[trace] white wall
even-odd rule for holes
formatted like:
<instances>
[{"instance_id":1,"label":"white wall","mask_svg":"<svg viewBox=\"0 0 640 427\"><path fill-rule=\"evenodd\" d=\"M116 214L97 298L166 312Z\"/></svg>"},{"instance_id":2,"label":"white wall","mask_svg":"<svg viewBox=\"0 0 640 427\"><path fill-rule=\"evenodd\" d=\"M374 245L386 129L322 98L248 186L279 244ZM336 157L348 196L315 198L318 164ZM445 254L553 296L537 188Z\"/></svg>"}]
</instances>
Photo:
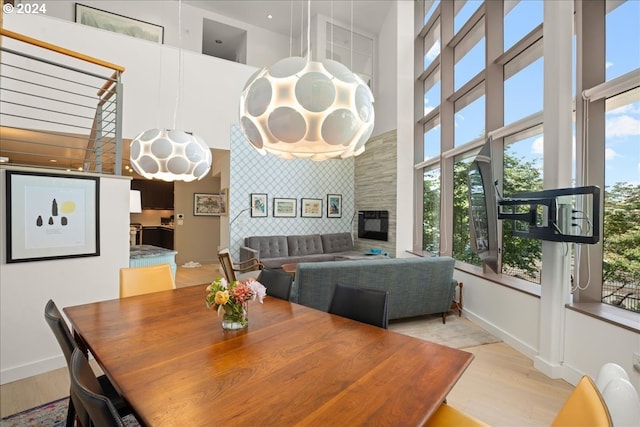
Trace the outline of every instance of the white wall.
<instances>
[{"instance_id":1,"label":"white wall","mask_svg":"<svg viewBox=\"0 0 640 427\"><path fill-rule=\"evenodd\" d=\"M238 123L239 101L240 94L247 80L256 69L248 66L216 58L183 51L182 84L179 95L179 107L176 115L179 50L172 47L97 29L54 18L11 14L4 17L4 28L74 50L125 67L123 78L124 87L123 108L123 138L132 139L141 131L157 127L172 128L176 117L176 127L195 133L204 139L210 147L229 150L229 129L231 124Z\"/></svg>"},{"instance_id":2,"label":"white wall","mask_svg":"<svg viewBox=\"0 0 640 427\"><path fill-rule=\"evenodd\" d=\"M465 314L472 320L530 358L535 360L540 350L539 338L540 332L540 297L526 293L456 270L454 277L463 283L463 300ZM587 374L595 378L600 368L605 362L616 362L625 369L636 389L640 389L640 374L632 368L632 354L640 352L640 335L610 323L564 308L563 360L559 369L561 378L575 385L583 374Z\"/></svg>"},{"instance_id":3,"label":"white wall","mask_svg":"<svg viewBox=\"0 0 640 427\"><path fill-rule=\"evenodd\" d=\"M96 301L118 298L118 280L119 268L129 266L129 217L128 213L130 178L102 176L100 180L100 256L57 260L13 263L6 264L6 228L5 217L6 194L5 167L0 172L0 332L0 383L5 383L65 366L65 362L58 344L44 319L44 306L52 298L59 308Z\"/></svg>"}]
</instances>

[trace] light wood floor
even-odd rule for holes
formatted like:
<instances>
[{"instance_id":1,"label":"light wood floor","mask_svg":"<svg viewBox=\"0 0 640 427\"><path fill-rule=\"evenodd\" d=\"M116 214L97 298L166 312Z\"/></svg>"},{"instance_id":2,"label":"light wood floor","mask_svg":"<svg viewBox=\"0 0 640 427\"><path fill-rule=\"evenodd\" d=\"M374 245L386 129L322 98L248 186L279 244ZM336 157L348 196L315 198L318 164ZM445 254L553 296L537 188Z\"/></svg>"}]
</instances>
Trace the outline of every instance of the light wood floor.
<instances>
[{"instance_id":1,"label":"light wood floor","mask_svg":"<svg viewBox=\"0 0 640 427\"><path fill-rule=\"evenodd\" d=\"M448 396L448 403L493 426L517 427L534 426L548 426L573 389L571 385L562 380L552 380L533 368L532 361L503 342L464 349L475 354L475 359ZM0 386L0 418L38 405L67 396L69 388L68 369L62 368L44 374L17 381ZM193 269L177 268L176 283L179 287L208 283L222 274L216 264ZM100 372L96 364L92 361L95 371Z\"/></svg>"}]
</instances>

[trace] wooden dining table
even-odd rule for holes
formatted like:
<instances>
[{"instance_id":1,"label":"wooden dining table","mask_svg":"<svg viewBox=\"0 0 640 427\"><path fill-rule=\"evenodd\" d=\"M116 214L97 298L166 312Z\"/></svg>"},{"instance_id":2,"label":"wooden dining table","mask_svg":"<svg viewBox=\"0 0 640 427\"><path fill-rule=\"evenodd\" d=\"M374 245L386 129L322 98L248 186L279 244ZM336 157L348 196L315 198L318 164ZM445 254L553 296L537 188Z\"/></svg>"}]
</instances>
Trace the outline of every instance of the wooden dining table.
<instances>
[{"instance_id":1,"label":"wooden dining table","mask_svg":"<svg viewBox=\"0 0 640 427\"><path fill-rule=\"evenodd\" d=\"M223 330L218 315L205 307L205 286L195 286L179 289L64 308L80 347L91 352L102 369L130 405L141 424L149 426L355 426L360 425L421 426L440 405L472 360L471 353L422 340L267 296L262 304L256 301L250 302L248 327L238 331Z\"/></svg>"}]
</instances>

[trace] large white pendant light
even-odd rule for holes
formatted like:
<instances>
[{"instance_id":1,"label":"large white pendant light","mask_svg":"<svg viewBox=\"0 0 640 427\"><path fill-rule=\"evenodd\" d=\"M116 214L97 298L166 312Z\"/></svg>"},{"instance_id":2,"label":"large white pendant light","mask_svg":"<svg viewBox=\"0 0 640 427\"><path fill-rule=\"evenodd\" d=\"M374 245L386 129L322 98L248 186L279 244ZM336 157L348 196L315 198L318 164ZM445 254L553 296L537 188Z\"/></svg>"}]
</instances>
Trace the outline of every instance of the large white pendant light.
<instances>
[{"instance_id":1,"label":"large white pendant light","mask_svg":"<svg viewBox=\"0 0 640 427\"><path fill-rule=\"evenodd\" d=\"M179 130L171 130L151 129L142 132L133 139L130 148L130 162L134 170L139 174L148 179L158 179L166 181L183 181L188 182L200 179L207 175L211 167L212 160L211 151L203 139L196 135ZM179 66L175 108L174 115L174 129L180 97L180 90L182 70L182 56L181 41L182 37L181 20L182 1L179 0L178 26L179 38Z\"/></svg>"},{"instance_id":2,"label":"large white pendant light","mask_svg":"<svg viewBox=\"0 0 640 427\"><path fill-rule=\"evenodd\" d=\"M364 81L341 63L328 59L319 62L310 61L310 46L307 58L291 57L279 61L267 69L260 70L249 79L242 93L240 101L240 122L243 132L254 148L263 154L270 153L284 159L303 158L322 160L338 157L345 158L363 153L365 144L373 131L374 121L373 94ZM308 25L308 39L310 34Z\"/></svg>"}]
</instances>

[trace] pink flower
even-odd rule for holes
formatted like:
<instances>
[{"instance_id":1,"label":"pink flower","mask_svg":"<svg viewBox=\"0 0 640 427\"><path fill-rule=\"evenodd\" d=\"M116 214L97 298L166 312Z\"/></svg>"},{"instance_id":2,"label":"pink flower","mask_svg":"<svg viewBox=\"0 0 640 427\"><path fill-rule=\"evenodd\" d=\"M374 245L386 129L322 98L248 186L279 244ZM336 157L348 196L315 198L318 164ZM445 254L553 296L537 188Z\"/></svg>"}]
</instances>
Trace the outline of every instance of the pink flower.
<instances>
[{"instance_id":1,"label":"pink flower","mask_svg":"<svg viewBox=\"0 0 640 427\"><path fill-rule=\"evenodd\" d=\"M257 281L252 279L248 279L248 281L247 285L251 290L253 294L252 300L257 298L262 305L263 301L263 300L266 295L266 287Z\"/></svg>"}]
</instances>

